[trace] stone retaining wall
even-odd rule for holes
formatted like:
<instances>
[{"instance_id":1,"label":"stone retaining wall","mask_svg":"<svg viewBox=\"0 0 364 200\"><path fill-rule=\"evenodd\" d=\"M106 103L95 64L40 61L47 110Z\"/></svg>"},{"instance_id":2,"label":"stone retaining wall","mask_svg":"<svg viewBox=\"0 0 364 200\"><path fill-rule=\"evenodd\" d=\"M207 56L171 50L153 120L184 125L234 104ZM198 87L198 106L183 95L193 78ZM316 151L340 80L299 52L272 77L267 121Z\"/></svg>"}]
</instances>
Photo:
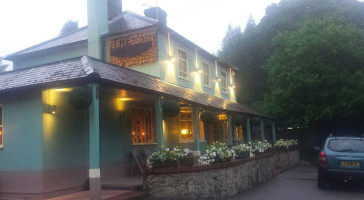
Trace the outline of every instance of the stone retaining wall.
<instances>
[{"instance_id":1,"label":"stone retaining wall","mask_svg":"<svg viewBox=\"0 0 364 200\"><path fill-rule=\"evenodd\" d=\"M197 166L166 168L158 168L148 171L144 181L144 189L148 192L151 197L168 199L172 198L179 199L177 198L200 199L223 198L233 196L240 192L248 190L259 183L264 182L273 176L274 176L274 156L272 152L258 156L241 160L235 160L231 162Z\"/></svg>"},{"instance_id":2,"label":"stone retaining wall","mask_svg":"<svg viewBox=\"0 0 364 200\"><path fill-rule=\"evenodd\" d=\"M299 160L300 160L299 151L300 150L292 150L288 151L284 150L282 151L276 151L274 154L274 165L276 169L278 169L282 170L290 168L298 164Z\"/></svg>"}]
</instances>

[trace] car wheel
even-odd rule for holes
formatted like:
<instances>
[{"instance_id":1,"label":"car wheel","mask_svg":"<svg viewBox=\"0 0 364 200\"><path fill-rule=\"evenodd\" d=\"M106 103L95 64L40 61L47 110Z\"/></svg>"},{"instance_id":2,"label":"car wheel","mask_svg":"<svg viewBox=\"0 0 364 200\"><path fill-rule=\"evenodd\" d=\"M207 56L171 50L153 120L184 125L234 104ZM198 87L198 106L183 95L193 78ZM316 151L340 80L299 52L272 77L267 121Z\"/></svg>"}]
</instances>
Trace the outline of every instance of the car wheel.
<instances>
[{"instance_id":1,"label":"car wheel","mask_svg":"<svg viewBox=\"0 0 364 200\"><path fill-rule=\"evenodd\" d=\"M317 179L318 188L320 189L327 189L328 187L328 183L327 181L319 171L318 176L318 181Z\"/></svg>"}]
</instances>

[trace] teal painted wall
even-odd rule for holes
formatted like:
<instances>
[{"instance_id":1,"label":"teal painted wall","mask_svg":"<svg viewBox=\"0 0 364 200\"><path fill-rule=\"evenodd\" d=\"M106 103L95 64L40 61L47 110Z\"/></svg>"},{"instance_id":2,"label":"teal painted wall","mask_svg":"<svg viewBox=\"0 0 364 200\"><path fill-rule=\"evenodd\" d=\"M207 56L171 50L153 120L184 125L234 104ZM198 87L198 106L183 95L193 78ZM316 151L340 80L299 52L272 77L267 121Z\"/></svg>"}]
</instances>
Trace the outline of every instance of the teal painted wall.
<instances>
[{"instance_id":1,"label":"teal painted wall","mask_svg":"<svg viewBox=\"0 0 364 200\"><path fill-rule=\"evenodd\" d=\"M116 103L117 104L122 102L118 102L115 97L109 94L103 94L100 98L100 155L102 164L109 163L130 161L131 150L132 146L131 123L131 116L129 103L123 106L126 108L125 112L118 111Z\"/></svg>"},{"instance_id":2,"label":"teal painted wall","mask_svg":"<svg viewBox=\"0 0 364 200\"><path fill-rule=\"evenodd\" d=\"M43 144L42 133L42 96L41 91L31 91L15 94L11 94L3 95L0 102L3 106L3 147L0 151L0 170L5 171L41 170L43 166L42 157Z\"/></svg>"},{"instance_id":3,"label":"teal painted wall","mask_svg":"<svg viewBox=\"0 0 364 200\"><path fill-rule=\"evenodd\" d=\"M13 69L17 69L29 67L33 66L38 65L54 62L81 56L87 55L87 42L82 42L84 43L79 43L78 45L74 45L70 47L65 47L61 49L53 50L48 50L45 52L41 54L34 56L29 57L22 59L14 60L13 67Z\"/></svg>"},{"instance_id":4,"label":"teal painted wall","mask_svg":"<svg viewBox=\"0 0 364 200\"><path fill-rule=\"evenodd\" d=\"M43 119L43 144L44 148L43 155L43 164L45 170L79 166L88 167L89 154L88 153L88 144L89 140L88 133L88 114L87 110L78 110L69 105L67 93L63 92L57 92L53 90L43 90L43 97L44 108ZM56 105L56 115L47 112L48 106L49 104Z\"/></svg>"},{"instance_id":5,"label":"teal painted wall","mask_svg":"<svg viewBox=\"0 0 364 200\"><path fill-rule=\"evenodd\" d=\"M218 89L213 81L220 77L220 71L222 70L226 72L227 76L227 86L230 86L230 69L219 65L217 67L217 77L216 74L216 70L215 61L210 58L208 58L197 51L197 65L199 70L201 70L203 61L209 64L210 68L210 86L203 85L202 81L203 77L201 73L197 79L196 77L196 54L195 49L190 47L175 39L173 35L174 34L170 35L170 46L168 43L168 35L164 33L158 33L158 43L159 59L164 61L163 63L164 65L161 69L161 80L165 80L165 81L179 85L183 87L194 89L194 90L206 93L234 101L235 101L235 95L233 94L226 93L221 93L221 82L218 83ZM189 76L187 80L178 76L178 50L179 48L187 52L188 77ZM174 62L168 62L169 54L177 60ZM174 66L169 69L168 65ZM233 85L235 82L233 79L232 81Z\"/></svg>"}]
</instances>

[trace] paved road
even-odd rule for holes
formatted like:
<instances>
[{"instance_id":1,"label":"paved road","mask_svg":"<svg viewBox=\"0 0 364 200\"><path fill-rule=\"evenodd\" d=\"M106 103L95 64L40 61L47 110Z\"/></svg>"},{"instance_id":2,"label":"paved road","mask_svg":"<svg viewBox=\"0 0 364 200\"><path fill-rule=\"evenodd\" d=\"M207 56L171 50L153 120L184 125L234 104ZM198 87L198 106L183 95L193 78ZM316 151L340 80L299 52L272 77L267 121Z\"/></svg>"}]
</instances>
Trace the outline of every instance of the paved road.
<instances>
[{"instance_id":1,"label":"paved road","mask_svg":"<svg viewBox=\"0 0 364 200\"><path fill-rule=\"evenodd\" d=\"M292 169L284 172L278 175L266 182L255 187L251 190L240 194L230 199L236 200L240 199L255 200L364 200L364 186L355 186L342 184L333 186L332 188L325 190L321 190L317 188L317 174L315 166L309 165L300 165Z\"/></svg>"}]
</instances>

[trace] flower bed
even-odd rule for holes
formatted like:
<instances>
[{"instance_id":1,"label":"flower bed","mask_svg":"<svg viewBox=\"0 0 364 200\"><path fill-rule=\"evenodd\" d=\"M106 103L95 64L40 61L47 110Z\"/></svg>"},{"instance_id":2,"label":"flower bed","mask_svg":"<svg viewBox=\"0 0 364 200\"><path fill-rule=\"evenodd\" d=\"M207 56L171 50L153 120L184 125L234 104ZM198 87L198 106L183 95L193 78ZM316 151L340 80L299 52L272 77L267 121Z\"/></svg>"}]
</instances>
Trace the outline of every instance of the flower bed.
<instances>
[{"instance_id":1,"label":"flower bed","mask_svg":"<svg viewBox=\"0 0 364 200\"><path fill-rule=\"evenodd\" d=\"M279 139L281 140L277 140L274 145L274 149L277 150L281 150L296 149L298 146L298 144L297 140L289 139Z\"/></svg>"},{"instance_id":2,"label":"flower bed","mask_svg":"<svg viewBox=\"0 0 364 200\"><path fill-rule=\"evenodd\" d=\"M147 165L149 168L170 167L176 167L182 165L193 165L194 163L192 152L187 148L182 150L182 148L178 146L177 146L173 148L166 148L162 147L158 150L149 155L147 159Z\"/></svg>"}]
</instances>

